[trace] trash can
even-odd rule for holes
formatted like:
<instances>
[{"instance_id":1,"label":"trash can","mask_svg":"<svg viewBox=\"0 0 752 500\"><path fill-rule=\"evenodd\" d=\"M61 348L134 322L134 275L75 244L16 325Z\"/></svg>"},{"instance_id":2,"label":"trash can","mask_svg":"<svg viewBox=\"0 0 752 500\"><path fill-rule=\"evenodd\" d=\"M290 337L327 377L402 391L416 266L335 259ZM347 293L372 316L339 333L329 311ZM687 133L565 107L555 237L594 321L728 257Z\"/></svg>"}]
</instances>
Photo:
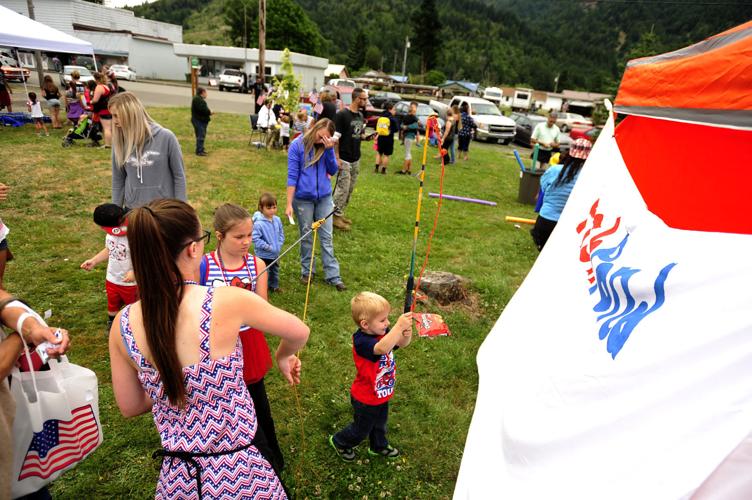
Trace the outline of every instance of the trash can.
<instances>
[{"instance_id":1,"label":"trash can","mask_svg":"<svg viewBox=\"0 0 752 500\"><path fill-rule=\"evenodd\" d=\"M518 202L531 205L536 205L538 195L540 186L540 178L545 171L545 169L537 169L534 171L526 169L520 173L520 182L518 196Z\"/></svg>"}]
</instances>

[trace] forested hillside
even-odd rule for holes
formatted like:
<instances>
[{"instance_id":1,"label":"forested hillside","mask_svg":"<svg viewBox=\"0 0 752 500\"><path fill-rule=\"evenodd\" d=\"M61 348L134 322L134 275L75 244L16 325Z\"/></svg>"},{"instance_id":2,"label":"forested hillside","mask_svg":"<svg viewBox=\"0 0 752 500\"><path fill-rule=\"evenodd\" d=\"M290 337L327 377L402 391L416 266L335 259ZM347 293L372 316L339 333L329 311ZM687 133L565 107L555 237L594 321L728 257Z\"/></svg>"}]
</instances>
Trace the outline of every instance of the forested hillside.
<instances>
[{"instance_id":1,"label":"forested hillside","mask_svg":"<svg viewBox=\"0 0 752 500\"><path fill-rule=\"evenodd\" d=\"M352 0L267 0L267 48L296 50L320 55L353 68L379 68L391 73L401 73L405 38L410 37L413 46L408 52L407 72L413 74L421 72L420 46L428 43L434 54L426 68L437 70L448 78L480 81L486 84L525 85L552 90L558 75L558 88L614 92L626 61L630 58L675 49L752 19L752 0L383 0L377 3ZM184 25L186 42L241 45L245 29L249 47L257 46L257 0L159 0L133 9L138 15ZM439 29L427 32L426 27L433 25ZM434 73L433 79L443 75Z\"/></svg>"}]
</instances>

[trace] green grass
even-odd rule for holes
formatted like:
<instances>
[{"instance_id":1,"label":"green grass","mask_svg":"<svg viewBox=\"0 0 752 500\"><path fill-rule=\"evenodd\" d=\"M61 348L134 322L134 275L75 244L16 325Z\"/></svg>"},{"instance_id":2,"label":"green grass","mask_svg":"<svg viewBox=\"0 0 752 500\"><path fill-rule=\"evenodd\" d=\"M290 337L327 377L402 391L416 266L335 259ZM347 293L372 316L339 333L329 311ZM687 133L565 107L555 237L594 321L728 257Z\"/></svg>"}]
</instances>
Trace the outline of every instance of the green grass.
<instances>
[{"instance_id":1,"label":"green grass","mask_svg":"<svg viewBox=\"0 0 752 500\"><path fill-rule=\"evenodd\" d=\"M475 401L478 380L474 354L538 255L526 230L504 222L504 215L533 216L532 208L516 202L519 171L508 149L473 142L470 161L446 167L445 193L495 201L498 207L444 201L428 269L454 272L470 279L474 306L443 309L431 303L422 309L441 313L452 329L451 338L418 339L397 354L398 381L390 412L389 438L404 454L394 463L370 458L362 444L354 464L343 464L326 442L328 435L347 424L352 416L348 392L354 373L350 342L353 327L348 302L357 291L368 290L382 294L392 303L394 315L401 309L412 240L418 181L401 175L374 175L371 143L364 144L361 174L347 215L355 221L351 233L335 233L334 246L348 291L340 294L316 278L309 309L310 341L302 353L303 369L299 413L293 392L274 370L267 377L267 388L287 465L283 479L296 498L448 498L452 494ZM13 187L9 200L0 206L0 215L12 230L8 241L17 259L7 266L6 287L39 310L53 309L53 323L69 328L73 340L70 361L92 368L99 376L104 443L91 457L55 482L52 493L59 498L152 498L158 473L150 455L160 444L150 414L126 421L119 413L112 395L105 329L104 265L87 274L78 265L103 247L104 233L90 221L93 207L110 199L110 151L86 148L79 142L69 149L60 148L61 130L46 138L37 138L31 126L0 130L3 164L0 181ZM175 132L183 146L190 202L196 207L205 226L210 226L212 209L223 202L234 202L253 210L261 191L276 192L283 207L287 157L281 152L258 151L247 146L247 120L244 116L220 114L211 122L207 144L209 158L196 158L188 109L151 108L152 117ZM300 258L295 250L282 262L281 283L284 293L271 297L277 306L302 316L306 288L298 283ZM423 221L418 248L418 265L422 260L437 201L426 194L438 191L439 167L430 159L423 202ZM288 243L297 239L297 227L284 224ZM395 170L404 151L397 145L391 171Z\"/></svg>"}]
</instances>

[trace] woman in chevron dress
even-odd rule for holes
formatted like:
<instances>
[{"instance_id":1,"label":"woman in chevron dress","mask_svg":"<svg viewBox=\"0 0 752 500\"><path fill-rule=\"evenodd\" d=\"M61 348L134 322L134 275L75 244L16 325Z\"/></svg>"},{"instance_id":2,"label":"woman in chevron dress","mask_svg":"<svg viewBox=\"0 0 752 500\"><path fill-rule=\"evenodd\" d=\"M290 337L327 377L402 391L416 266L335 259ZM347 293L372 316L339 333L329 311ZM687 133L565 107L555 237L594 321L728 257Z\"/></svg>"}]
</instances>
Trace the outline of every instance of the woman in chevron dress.
<instances>
[{"instance_id":1,"label":"woman in chevron dress","mask_svg":"<svg viewBox=\"0 0 752 500\"><path fill-rule=\"evenodd\" d=\"M175 499L228 498L287 498L282 485L266 458L261 455L253 442L257 424L253 404L242 378L243 363L238 331L243 323L282 338L276 353L277 364L284 377L293 385L300 382L300 360L294 355L307 341L309 330L299 319L269 304L251 292L237 287L207 288L196 285L192 280L197 275L209 232L203 231L194 209L179 200L159 200L132 211L129 216L129 241L136 280L145 285L140 290L141 300L122 310L111 331L109 343L114 395L122 414L128 418L152 410L163 448L153 455L164 457L155 498Z\"/></svg>"}]
</instances>

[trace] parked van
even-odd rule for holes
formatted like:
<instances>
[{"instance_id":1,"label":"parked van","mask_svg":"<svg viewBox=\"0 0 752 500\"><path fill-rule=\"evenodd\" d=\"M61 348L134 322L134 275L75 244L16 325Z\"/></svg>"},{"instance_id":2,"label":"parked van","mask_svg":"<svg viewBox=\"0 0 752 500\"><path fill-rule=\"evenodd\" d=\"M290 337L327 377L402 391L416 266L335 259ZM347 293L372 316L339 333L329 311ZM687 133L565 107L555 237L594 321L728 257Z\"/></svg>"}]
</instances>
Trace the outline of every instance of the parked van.
<instances>
[{"instance_id":1,"label":"parked van","mask_svg":"<svg viewBox=\"0 0 752 500\"><path fill-rule=\"evenodd\" d=\"M492 102L482 98L462 96L455 96L450 102L449 106L461 106L463 102L468 103L471 114L477 125L476 140L497 141L503 144L507 144L511 142L515 134L515 122L502 114L497 106Z\"/></svg>"},{"instance_id":2,"label":"parked van","mask_svg":"<svg viewBox=\"0 0 752 500\"><path fill-rule=\"evenodd\" d=\"M494 103L498 106L501 104L503 97L503 91L499 88L491 87L486 88L482 97L485 99Z\"/></svg>"},{"instance_id":3,"label":"parked van","mask_svg":"<svg viewBox=\"0 0 752 500\"><path fill-rule=\"evenodd\" d=\"M328 85L334 86L337 87L347 87L356 88L357 86L355 82L351 80L345 79L331 79L333 80L329 80Z\"/></svg>"},{"instance_id":4,"label":"parked van","mask_svg":"<svg viewBox=\"0 0 752 500\"><path fill-rule=\"evenodd\" d=\"M514 96L512 102L512 108L515 110L528 110L532 109L533 105L532 101L533 95L533 90L524 88L517 88L514 92Z\"/></svg>"}]
</instances>

